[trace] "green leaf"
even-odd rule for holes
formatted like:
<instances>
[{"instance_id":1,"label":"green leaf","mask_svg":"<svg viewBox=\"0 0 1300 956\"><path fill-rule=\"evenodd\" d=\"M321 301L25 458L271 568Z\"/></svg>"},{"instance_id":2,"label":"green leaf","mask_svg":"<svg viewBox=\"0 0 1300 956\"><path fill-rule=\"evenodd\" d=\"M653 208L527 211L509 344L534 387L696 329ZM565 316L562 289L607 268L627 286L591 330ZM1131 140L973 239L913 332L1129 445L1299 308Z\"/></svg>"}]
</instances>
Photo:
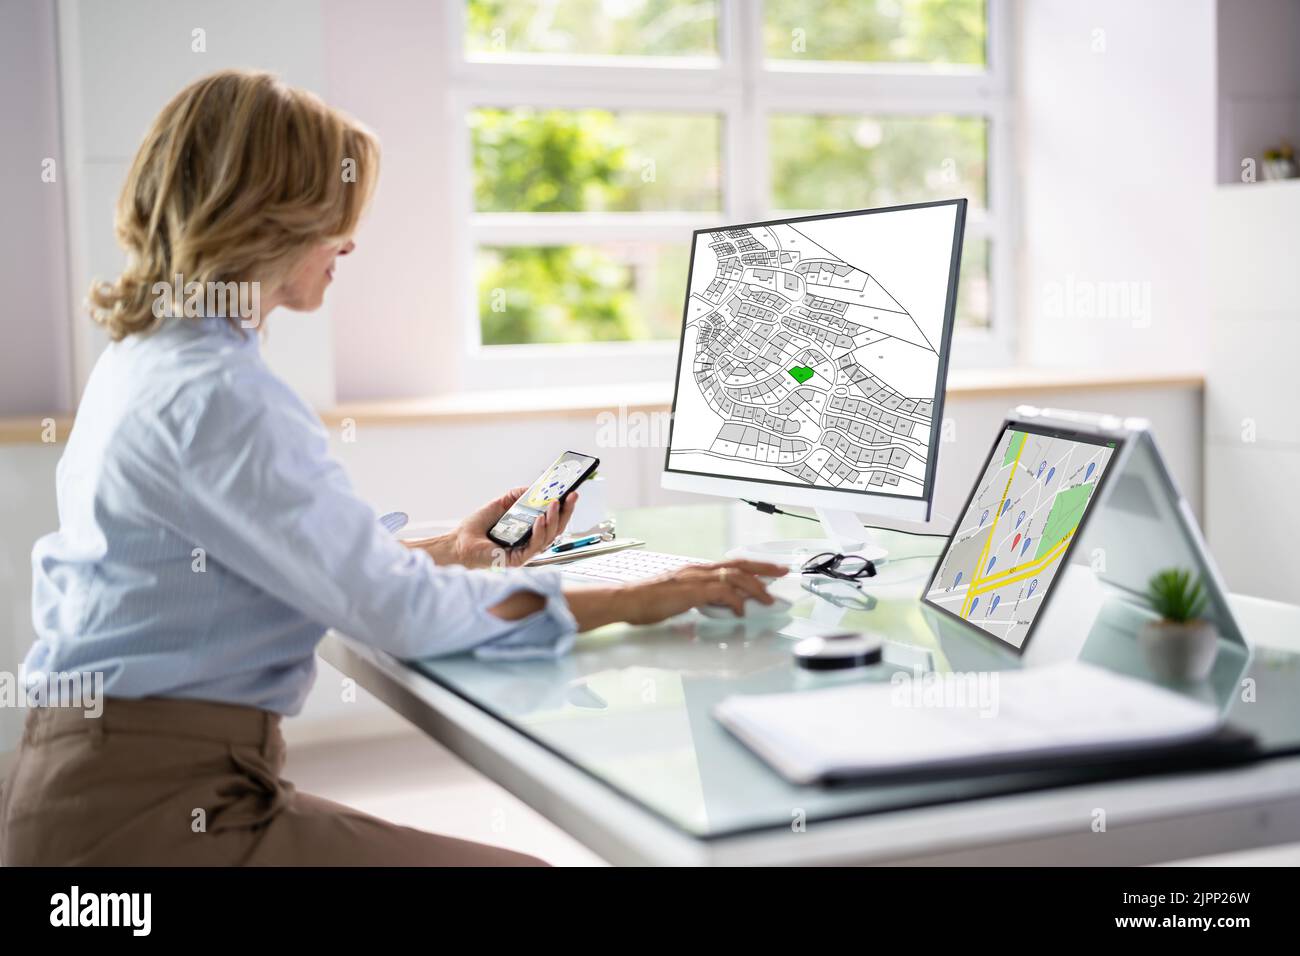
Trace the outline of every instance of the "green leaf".
<instances>
[{"instance_id":1,"label":"green leaf","mask_svg":"<svg viewBox=\"0 0 1300 956\"><path fill-rule=\"evenodd\" d=\"M1166 620L1177 622L1196 620L1206 608L1207 596L1201 581L1193 578L1190 570L1174 568L1158 572L1148 581L1147 600L1153 610Z\"/></svg>"}]
</instances>

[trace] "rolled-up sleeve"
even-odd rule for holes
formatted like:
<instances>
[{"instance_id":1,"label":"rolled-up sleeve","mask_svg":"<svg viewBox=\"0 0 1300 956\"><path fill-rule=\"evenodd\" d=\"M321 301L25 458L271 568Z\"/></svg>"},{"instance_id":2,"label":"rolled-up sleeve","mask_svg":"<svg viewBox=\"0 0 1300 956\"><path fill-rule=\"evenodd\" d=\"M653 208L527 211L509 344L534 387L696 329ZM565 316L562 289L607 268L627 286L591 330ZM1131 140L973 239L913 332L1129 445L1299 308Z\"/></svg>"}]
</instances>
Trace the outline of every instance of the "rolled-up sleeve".
<instances>
[{"instance_id":1,"label":"rolled-up sleeve","mask_svg":"<svg viewBox=\"0 0 1300 956\"><path fill-rule=\"evenodd\" d=\"M546 604L542 609L519 621L505 622L491 614L485 614L492 633L474 647L478 657L493 659L517 659L556 656L567 652L572 646L577 629L575 620L561 591L561 578L558 572L538 569L501 572L502 576L519 575L525 579L515 590L529 590L544 596ZM434 653L452 653L447 650Z\"/></svg>"},{"instance_id":2,"label":"rolled-up sleeve","mask_svg":"<svg viewBox=\"0 0 1300 956\"><path fill-rule=\"evenodd\" d=\"M186 513L170 516L211 559L315 621L406 659L474 651L479 655L509 658L558 655L570 649L576 623L560 590L559 574L545 569L482 570L437 566L425 552L404 547L377 523L375 512L356 494L340 464L329 453L328 436L318 419L285 385L253 373L198 398L203 407L177 415L176 449L185 486ZM488 610L520 590L543 596L544 607L514 622L498 618Z\"/></svg>"}]
</instances>

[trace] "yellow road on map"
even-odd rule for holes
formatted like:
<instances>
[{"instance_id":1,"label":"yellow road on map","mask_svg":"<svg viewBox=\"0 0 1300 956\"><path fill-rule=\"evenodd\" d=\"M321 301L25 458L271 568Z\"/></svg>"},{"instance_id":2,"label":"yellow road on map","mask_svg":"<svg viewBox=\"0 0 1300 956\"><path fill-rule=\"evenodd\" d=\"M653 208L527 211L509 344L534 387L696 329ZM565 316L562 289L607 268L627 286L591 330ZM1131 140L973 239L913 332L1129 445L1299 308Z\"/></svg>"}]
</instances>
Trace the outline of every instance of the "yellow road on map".
<instances>
[{"instance_id":1,"label":"yellow road on map","mask_svg":"<svg viewBox=\"0 0 1300 956\"><path fill-rule=\"evenodd\" d=\"M995 535L997 525L1003 511L1004 505L1022 453L1028 441L1022 441L1011 467L1007 482L995 512L995 516L987 538L979 557L961 609L961 617L968 616L970 602L975 595L973 591L982 580L979 575L979 568L984 567L988 552Z\"/></svg>"},{"instance_id":2,"label":"yellow road on map","mask_svg":"<svg viewBox=\"0 0 1300 956\"><path fill-rule=\"evenodd\" d=\"M970 598L997 589L1005 585L1033 576L1043 570L1065 551L1074 533L1070 532L1054 547L1029 565L1019 565L999 574L979 579L978 584L982 586L977 589L973 584L966 597Z\"/></svg>"}]
</instances>

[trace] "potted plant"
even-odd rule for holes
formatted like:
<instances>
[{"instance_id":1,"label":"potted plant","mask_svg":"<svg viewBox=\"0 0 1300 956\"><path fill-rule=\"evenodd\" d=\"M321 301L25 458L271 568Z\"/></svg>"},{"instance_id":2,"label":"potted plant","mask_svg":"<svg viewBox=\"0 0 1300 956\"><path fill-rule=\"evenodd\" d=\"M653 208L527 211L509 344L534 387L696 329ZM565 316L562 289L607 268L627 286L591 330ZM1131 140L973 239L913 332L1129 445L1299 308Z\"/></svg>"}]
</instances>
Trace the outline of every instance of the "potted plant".
<instances>
[{"instance_id":1,"label":"potted plant","mask_svg":"<svg viewBox=\"0 0 1300 956\"><path fill-rule=\"evenodd\" d=\"M1292 179L1300 175L1300 169L1297 165L1294 151L1290 143L1284 140L1279 146L1265 151L1262 172L1265 181L1274 181Z\"/></svg>"},{"instance_id":2,"label":"potted plant","mask_svg":"<svg viewBox=\"0 0 1300 956\"><path fill-rule=\"evenodd\" d=\"M1216 655L1218 635L1214 623L1201 617L1207 603L1207 598L1202 582L1186 570L1174 568L1158 572L1149 580L1146 601L1159 618L1146 623L1139 635L1139 641L1150 669L1160 679L1172 682L1194 682L1203 680L1210 673Z\"/></svg>"}]
</instances>

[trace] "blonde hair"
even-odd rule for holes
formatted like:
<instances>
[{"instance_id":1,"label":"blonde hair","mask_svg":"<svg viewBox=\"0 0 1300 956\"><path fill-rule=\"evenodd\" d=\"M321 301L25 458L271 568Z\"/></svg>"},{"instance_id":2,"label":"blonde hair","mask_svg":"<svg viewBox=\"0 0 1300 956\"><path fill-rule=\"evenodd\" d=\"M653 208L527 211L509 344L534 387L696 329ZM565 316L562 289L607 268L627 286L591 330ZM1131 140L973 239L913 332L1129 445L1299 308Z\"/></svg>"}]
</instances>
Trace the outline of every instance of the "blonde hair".
<instances>
[{"instance_id":1,"label":"blonde hair","mask_svg":"<svg viewBox=\"0 0 1300 956\"><path fill-rule=\"evenodd\" d=\"M287 86L271 73L228 70L212 74L187 86L165 106L144 138L118 200L115 223L116 237L128 254L127 266L114 283L93 283L89 296L90 314L116 340L154 328L160 321L153 287L182 275L184 283L255 282L272 289L283 281L302 253L316 245L351 235L372 195L378 175L379 144L372 132L310 93Z\"/></svg>"}]
</instances>

